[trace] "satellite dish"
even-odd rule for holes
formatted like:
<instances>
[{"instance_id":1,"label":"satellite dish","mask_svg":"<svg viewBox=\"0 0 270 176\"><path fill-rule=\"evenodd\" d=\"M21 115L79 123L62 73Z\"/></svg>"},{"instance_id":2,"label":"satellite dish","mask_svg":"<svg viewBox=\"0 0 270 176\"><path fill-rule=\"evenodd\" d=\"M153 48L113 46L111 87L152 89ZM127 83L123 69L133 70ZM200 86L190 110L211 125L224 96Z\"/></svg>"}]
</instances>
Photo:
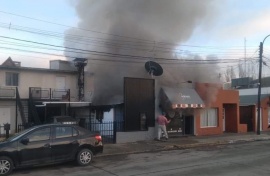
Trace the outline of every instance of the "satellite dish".
<instances>
[{"instance_id":1,"label":"satellite dish","mask_svg":"<svg viewBox=\"0 0 270 176\"><path fill-rule=\"evenodd\" d=\"M152 61L147 61L145 64L145 68L150 75L159 76L161 76L163 74L163 70L161 66L157 63Z\"/></svg>"}]
</instances>

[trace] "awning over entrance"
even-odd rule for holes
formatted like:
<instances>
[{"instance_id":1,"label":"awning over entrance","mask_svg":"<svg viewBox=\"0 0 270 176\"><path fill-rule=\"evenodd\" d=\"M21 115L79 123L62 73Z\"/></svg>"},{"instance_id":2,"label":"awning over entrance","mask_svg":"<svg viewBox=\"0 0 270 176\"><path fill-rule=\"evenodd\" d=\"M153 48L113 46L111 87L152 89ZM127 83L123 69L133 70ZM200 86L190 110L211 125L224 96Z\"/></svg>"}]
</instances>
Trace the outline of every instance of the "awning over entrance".
<instances>
[{"instance_id":1,"label":"awning over entrance","mask_svg":"<svg viewBox=\"0 0 270 176\"><path fill-rule=\"evenodd\" d=\"M177 88L162 87L160 90L160 104L162 108L162 109L167 110L181 108L201 108L205 106L204 103L198 94L194 89L182 88L181 89Z\"/></svg>"}]
</instances>

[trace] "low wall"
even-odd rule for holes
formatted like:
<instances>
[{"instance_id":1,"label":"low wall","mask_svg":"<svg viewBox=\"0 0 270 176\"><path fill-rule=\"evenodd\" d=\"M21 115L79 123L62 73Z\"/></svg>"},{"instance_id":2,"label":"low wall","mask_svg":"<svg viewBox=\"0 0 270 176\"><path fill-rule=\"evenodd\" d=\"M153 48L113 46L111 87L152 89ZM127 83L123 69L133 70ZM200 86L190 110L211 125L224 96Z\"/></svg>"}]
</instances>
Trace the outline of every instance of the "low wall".
<instances>
[{"instance_id":1,"label":"low wall","mask_svg":"<svg viewBox=\"0 0 270 176\"><path fill-rule=\"evenodd\" d=\"M247 133L247 124L239 124L238 134L239 133Z\"/></svg>"},{"instance_id":2,"label":"low wall","mask_svg":"<svg viewBox=\"0 0 270 176\"><path fill-rule=\"evenodd\" d=\"M117 132L116 135L116 143L120 143L133 142L147 140L152 140L154 139L156 135L155 133L155 129L154 127L150 127L149 126L148 131L142 131L126 132Z\"/></svg>"}]
</instances>

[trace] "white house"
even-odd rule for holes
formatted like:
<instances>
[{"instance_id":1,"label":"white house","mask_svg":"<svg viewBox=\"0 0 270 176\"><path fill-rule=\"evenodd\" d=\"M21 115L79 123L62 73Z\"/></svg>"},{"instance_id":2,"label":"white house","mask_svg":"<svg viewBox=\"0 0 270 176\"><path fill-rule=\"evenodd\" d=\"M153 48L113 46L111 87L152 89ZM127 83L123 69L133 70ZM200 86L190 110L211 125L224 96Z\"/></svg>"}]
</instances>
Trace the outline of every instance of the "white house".
<instances>
[{"instance_id":1,"label":"white house","mask_svg":"<svg viewBox=\"0 0 270 176\"><path fill-rule=\"evenodd\" d=\"M41 114L40 121L45 122L48 117L56 115L67 115L67 107L75 107L79 105L84 106L88 106L91 99L91 79L85 81L84 92L85 90L87 96L85 96L84 102L78 102L78 71L71 62L65 61L50 61L50 68L46 69L42 68L38 68L22 67L20 63L14 61L9 57L0 67L0 123L1 127L5 123L11 123L11 132L14 132L18 124L25 122L30 122L34 120L32 112L29 111L31 103L30 99L33 99L39 115Z\"/></svg>"}]
</instances>

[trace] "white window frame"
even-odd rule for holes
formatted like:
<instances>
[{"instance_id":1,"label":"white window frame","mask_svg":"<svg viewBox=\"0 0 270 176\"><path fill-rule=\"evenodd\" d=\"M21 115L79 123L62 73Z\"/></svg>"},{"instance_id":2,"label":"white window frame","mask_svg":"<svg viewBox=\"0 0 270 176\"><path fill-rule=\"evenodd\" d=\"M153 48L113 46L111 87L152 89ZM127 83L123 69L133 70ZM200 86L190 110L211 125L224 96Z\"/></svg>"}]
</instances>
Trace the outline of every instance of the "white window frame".
<instances>
[{"instance_id":1,"label":"white window frame","mask_svg":"<svg viewBox=\"0 0 270 176\"><path fill-rule=\"evenodd\" d=\"M218 127L218 109L216 108L211 108L209 109L205 109L201 110L200 117L200 126L201 128Z\"/></svg>"},{"instance_id":2,"label":"white window frame","mask_svg":"<svg viewBox=\"0 0 270 176\"><path fill-rule=\"evenodd\" d=\"M268 125L270 125L270 108L268 108Z\"/></svg>"}]
</instances>

